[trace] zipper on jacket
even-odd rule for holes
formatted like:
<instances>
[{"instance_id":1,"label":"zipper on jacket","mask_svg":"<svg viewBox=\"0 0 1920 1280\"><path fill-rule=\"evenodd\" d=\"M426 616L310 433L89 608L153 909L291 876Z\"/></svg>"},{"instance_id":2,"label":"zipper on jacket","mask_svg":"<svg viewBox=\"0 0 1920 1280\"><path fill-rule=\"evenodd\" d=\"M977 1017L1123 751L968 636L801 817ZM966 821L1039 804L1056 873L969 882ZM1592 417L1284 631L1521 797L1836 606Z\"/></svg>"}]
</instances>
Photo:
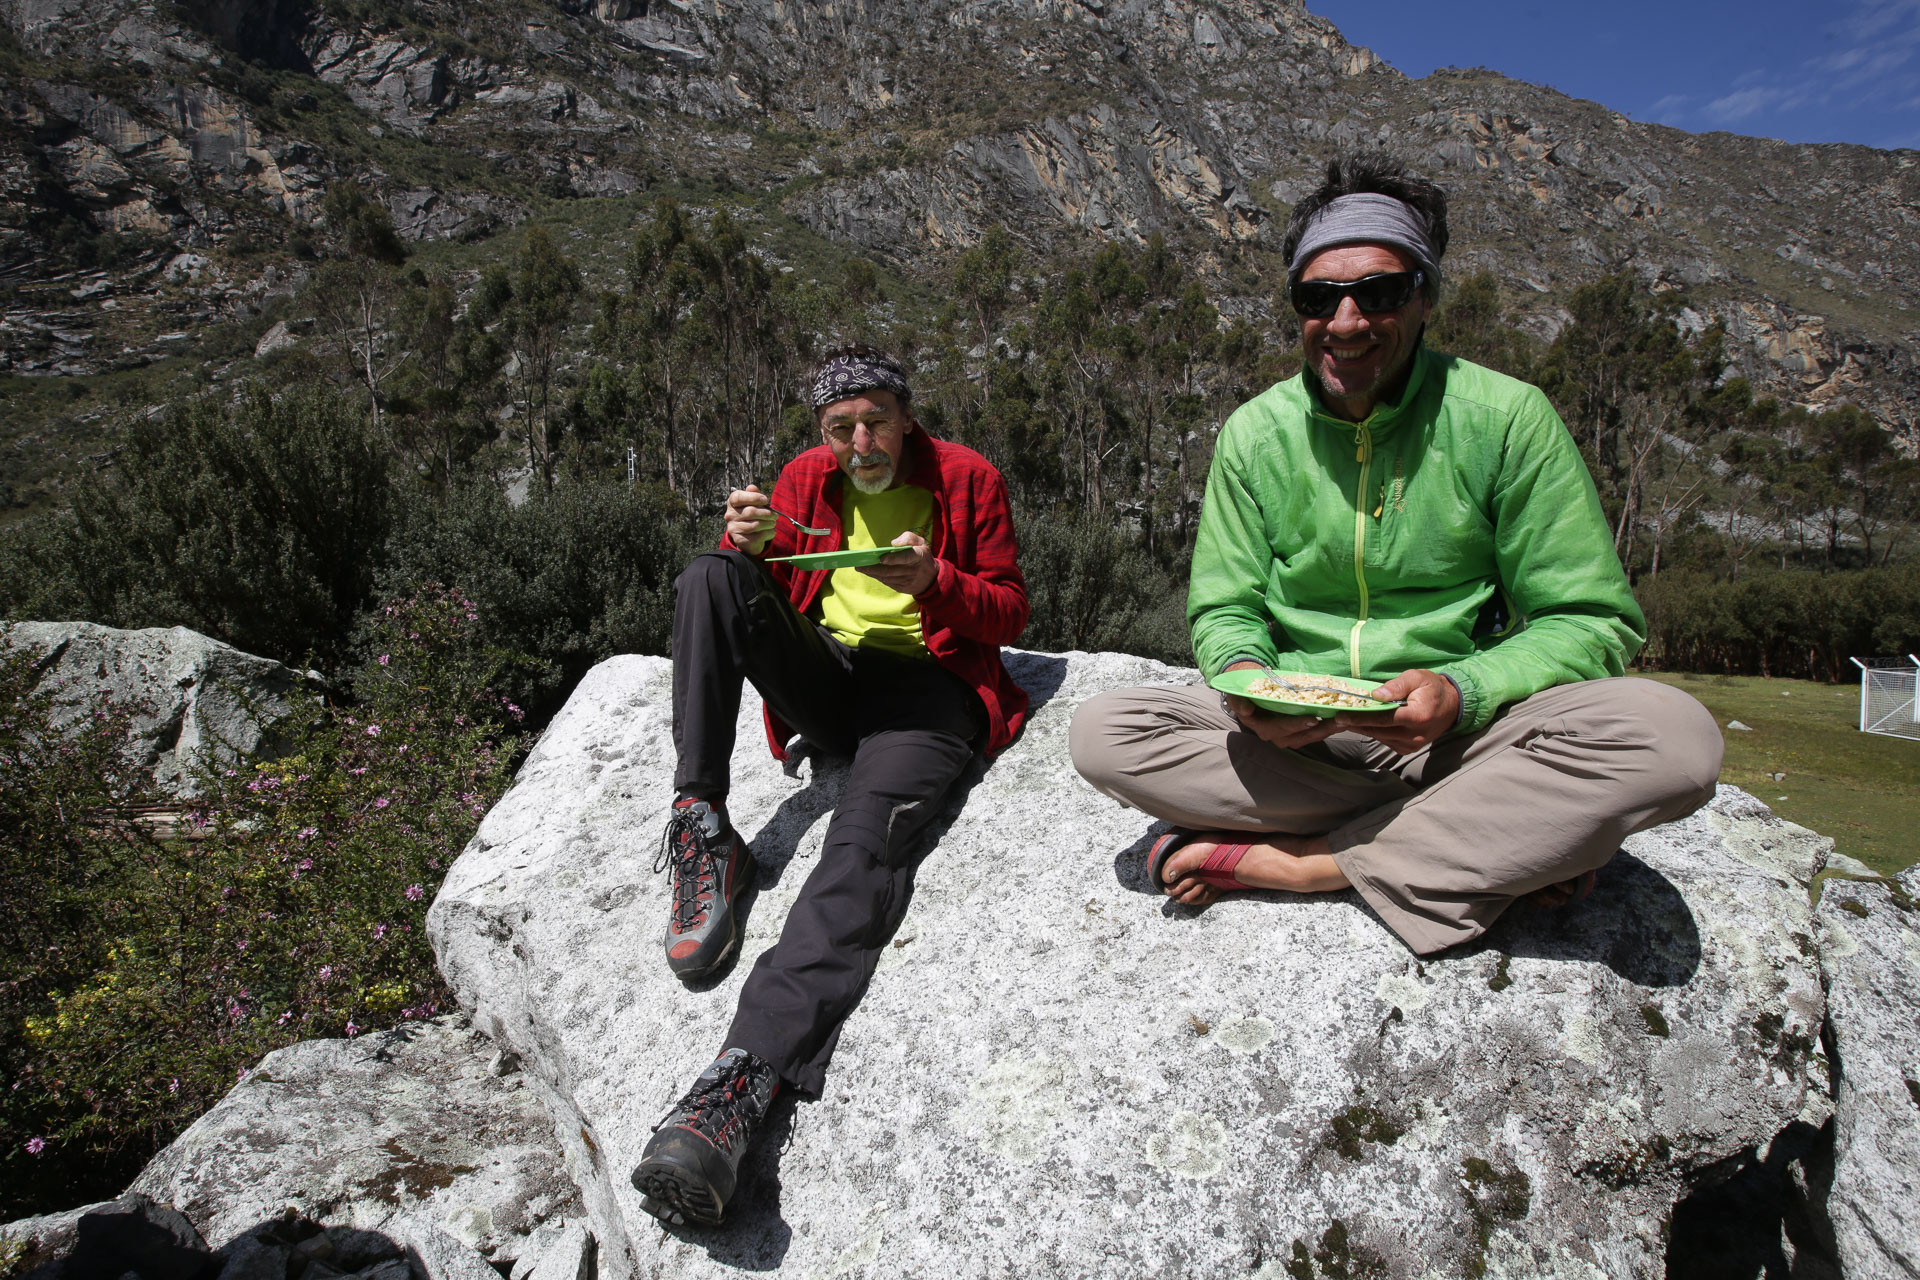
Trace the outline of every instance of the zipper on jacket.
<instances>
[{"instance_id":1,"label":"zipper on jacket","mask_svg":"<svg viewBox=\"0 0 1920 1280\"><path fill-rule=\"evenodd\" d=\"M1355 426L1356 459L1361 465L1356 487L1354 568L1359 598L1359 615L1350 632L1349 647L1350 674L1358 678L1362 672L1360 657L1360 634L1369 616L1369 594L1364 568L1367 525L1367 505L1365 500L1368 492L1371 467L1372 443L1370 428L1363 422Z\"/></svg>"}]
</instances>

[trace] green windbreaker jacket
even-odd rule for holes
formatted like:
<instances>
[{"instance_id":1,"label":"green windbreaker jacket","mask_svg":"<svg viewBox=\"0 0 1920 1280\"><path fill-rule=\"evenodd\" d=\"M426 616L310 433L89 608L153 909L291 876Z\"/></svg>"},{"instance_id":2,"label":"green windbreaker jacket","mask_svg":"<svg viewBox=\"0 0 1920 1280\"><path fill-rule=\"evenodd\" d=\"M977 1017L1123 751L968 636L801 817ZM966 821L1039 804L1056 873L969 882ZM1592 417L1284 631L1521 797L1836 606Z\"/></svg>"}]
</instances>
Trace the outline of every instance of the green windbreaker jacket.
<instances>
[{"instance_id":1,"label":"green windbreaker jacket","mask_svg":"<svg viewBox=\"0 0 1920 1280\"><path fill-rule=\"evenodd\" d=\"M1420 348L1403 395L1355 425L1327 413L1301 375L1277 385L1236 410L1222 429L1211 468L1192 566L1188 614L1197 661L1209 677L1243 657L1290 670L1385 681L1410 668L1429 668L1453 678L1463 697L1457 732L1482 729L1503 705L1555 685L1619 674L1644 641L1645 623L1621 568L1590 476L1571 436L1539 389L1479 366Z\"/></svg>"}]
</instances>

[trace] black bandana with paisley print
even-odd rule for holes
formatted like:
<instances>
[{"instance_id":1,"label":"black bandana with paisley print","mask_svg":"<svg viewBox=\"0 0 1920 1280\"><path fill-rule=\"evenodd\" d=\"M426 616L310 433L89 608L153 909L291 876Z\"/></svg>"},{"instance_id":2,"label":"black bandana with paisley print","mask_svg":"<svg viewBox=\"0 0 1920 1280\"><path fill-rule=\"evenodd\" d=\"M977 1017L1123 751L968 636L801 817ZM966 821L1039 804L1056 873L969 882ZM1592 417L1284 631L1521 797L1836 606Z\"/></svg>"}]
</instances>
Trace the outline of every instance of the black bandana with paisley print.
<instances>
[{"instance_id":1,"label":"black bandana with paisley print","mask_svg":"<svg viewBox=\"0 0 1920 1280\"><path fill-rule=\"evenodd\" d=\"M823 365L810 390L810 404L816 412L826 406L867 391L886 390L895 394L904 405L910 398L910 389L904 370L891 359L848 355L834 358Z\"/></svg>"}]
</instances>

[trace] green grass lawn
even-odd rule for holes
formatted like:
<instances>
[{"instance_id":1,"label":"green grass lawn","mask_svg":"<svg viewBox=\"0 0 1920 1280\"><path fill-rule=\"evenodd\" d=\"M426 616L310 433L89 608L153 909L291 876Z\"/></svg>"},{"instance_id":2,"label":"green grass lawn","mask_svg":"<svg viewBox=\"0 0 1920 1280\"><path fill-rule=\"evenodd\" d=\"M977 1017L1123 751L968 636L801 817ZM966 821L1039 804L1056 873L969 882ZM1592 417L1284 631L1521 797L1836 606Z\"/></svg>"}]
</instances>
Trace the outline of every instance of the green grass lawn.
<instances>
[{"instance_id":1,"label":"green grass lawn","mask_svg":"<svg viewBox=\"0 0 1920 1280\"><path fill-rule=\"evenodd\" d=\"M1685 674L1646 673L1696 697L1715 715L1727 744L1721 779L1760 798L1781 817L1834 839L1837 850L1889 875L1920 860L1920 742L1858 731L1859 687L1794 680ZM1751 731L1726 729L1731 719L1749 726Z\"/></svg>"}]
</instances>

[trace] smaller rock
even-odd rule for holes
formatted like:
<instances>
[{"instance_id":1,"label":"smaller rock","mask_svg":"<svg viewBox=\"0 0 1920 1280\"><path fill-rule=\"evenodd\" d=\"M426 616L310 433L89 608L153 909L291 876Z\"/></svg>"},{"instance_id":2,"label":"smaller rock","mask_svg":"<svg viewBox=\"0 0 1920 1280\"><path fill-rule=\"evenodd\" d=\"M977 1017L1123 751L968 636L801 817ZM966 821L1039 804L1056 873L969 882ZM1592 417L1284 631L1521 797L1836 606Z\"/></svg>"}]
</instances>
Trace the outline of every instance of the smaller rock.
<instances>
[{"instance_id":1,"label":"smaller rock","mask_svg":"<svg viewBox=\"0 0 1920 1280\"><path fill-rule=\"evenodd\" d=\"M120 1276L133 1271L143 1280L194 1280L207 1266L210 1251L202 1237L185 1215L142 1194L132 1193L86 1214L77 1222L74 1250L65 1261L64 1274L70 1277Z\"/></svg>"},{"instance_id":2,"label":"smaller rock","mask_svg":"<svg viewBox=\"0 0 1920 1280\"><path fill-rule=\"evenodd\" d=\"M1878 874L1862 862L1847 855L1835 852L1830 854L1824 869L1826 872L1844 877L1874 877Z\"/></svg>"},{"instance_id":3,"label":"smaller rock","mask_svg":"<svg viewBox=\"0 0 1920 1280\"><path fill-rule=\"evenodd\" d=\"M404 1228L404 1238L415 1269L428 1280L499 1280L499 1276L483 1255L432 1224L417 1221Z\"/></svg>"},{"instance_id":4,"label":"smaller rock","mask_svg":"<svg viewBox=\"0 0 1920 1280\"><path fill-rule=\"evenodd\" d=\"M1737 720L1730 720L1726 726L1728 729L1738 731L1752 731L1751 727Z\"/></svg>"},{"instance_id":5,"label":"smaller rock","mask_svg":"<svg viewBox=\"0 0 1920 1280\"><path fill-rule=\"evenodd\" d=\"M574 1220L563 1224L558 1228L548 1227L529 1238L528 1245L512 1269L511 1280L592 1280L595 1273L595 1240L584 1221Z\"/></svg>"},{"instance_id":6,"label":"smaller rock","mask_svg":"<svg viewBox=\"0 0 1920 1280\"><path fill-rule=\"evenodd\" d=\"M235 1240L222 1252L223 1264L218 1274L218 1280L285 1280L292 1251L282 1245L268 1242L250 1234Z\"/></svg>"},{"instance_id":7,"label":"smaller rock","mask_svg":"<svg viewBox=\"0 0 1920 1280\"><path fill-rule=\"evenodd\" d=\"M255 359L260 359L274 351L295 345L297 341L285 321L280 321L270 328L257 343L253 353Z\"/></svg>"},{"instance_id":8,"label":"smaller rock","mask_svg":"<svg viewBox=\"0 0 1920 1280\"><path fill-rule=\"evenodd\" d=\"M1865 1280L1893 1280L1914 1275L1912 1261L1920 1251L1920 1085L1920 943L1914 939L1920 920L1920 868L1911 868L1896 879L1828 880L1815 917L1821 937L1821 963L1828 990L1828 1029L1840 1071L1835 1098L1835 1164L1827 1206L1844 1275Z\"/></svg>"},{"instance_id":9,"label":"smaller rock","mask_svg":"<svg viewBox=\"0 0 1920 1280\"><path fill-rule=\"evenodd\" d=\"M55 1214L33 1217L0 1224L0 1274L26 1274L72 1252L80 1219L93 1212L113 1208L113 1202L107 1200ZM15 1246L20 1250L17 1254L12 1253Z\"/></svg>"},{"instance_id":10,"label":"smaller rock","mask_svg":"<svg viewBox=\"0 0 1920 1280\"><path fill-rule=\"evenodd\" d=\"M518 1072L521 1066L519 1055L509 1050L504 1049L495 1053L489 1063L488 1070L490 1075L496 1078L502 1078Z\"/></svg>"}]
</instances>

